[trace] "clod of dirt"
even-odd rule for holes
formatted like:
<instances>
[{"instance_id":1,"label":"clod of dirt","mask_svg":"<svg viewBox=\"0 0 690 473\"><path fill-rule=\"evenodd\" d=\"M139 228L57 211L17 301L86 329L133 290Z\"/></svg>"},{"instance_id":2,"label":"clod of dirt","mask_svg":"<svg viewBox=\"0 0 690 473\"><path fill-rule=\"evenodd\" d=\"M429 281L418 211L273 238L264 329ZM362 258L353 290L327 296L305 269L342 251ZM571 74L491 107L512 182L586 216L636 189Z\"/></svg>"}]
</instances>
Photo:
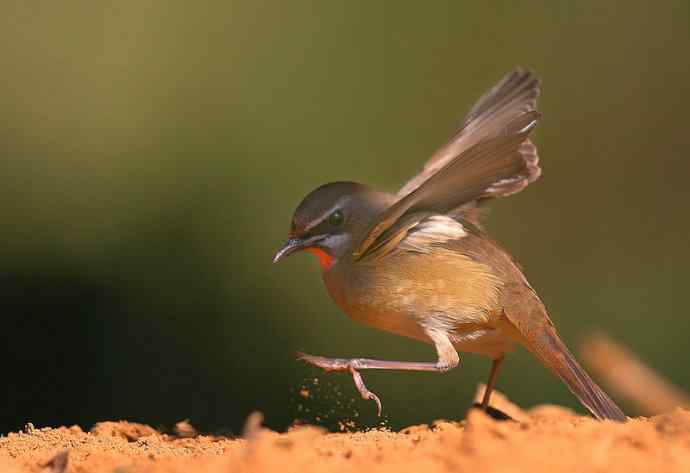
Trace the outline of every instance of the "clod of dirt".
<instances>
[{"instance_id":1,"label":"clod of dirt","mask_svg":"<svg viewBox=\"0 0 690 473\"><path fill-rule=\"evenodd\" d=\"M174 429L176 435L180 437L187 437L187 438L196 436L198 434L195 428L191 424L188 420L183 420L176 423Z\"/></svg>"},{"instance_id":2,"label":"clod of dirt","mask_svg":"<svg viewBox=\"0 0 690 473\"><path fill-rule=\"evenodd\" d=\"M69 451L65 450L57 454L47 462L44 466L44 473L63 473L67 470L69 459Z\"/></svg>"},{"instance_id":3,"label":"clod of dirt","mask_svg":"<svg viewBox=\"0 0 690 473\"><path fill-rule=\"evenodd\" d=\"M147 425L123 421L115 422L105 421L107 422L102 422L96 423L90 431L93 435L100 436L119 437L131 441L136 441L143 437L159 434L158 431Z\"/></svg>"}]
</instances>

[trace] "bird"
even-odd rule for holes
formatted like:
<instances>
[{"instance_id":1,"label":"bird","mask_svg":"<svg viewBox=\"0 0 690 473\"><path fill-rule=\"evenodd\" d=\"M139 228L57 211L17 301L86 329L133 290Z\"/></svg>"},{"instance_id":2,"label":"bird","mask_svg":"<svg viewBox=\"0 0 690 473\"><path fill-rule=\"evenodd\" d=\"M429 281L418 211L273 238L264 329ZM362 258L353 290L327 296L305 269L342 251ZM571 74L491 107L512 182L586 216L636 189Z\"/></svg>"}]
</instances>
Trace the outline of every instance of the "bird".
<instances>
[{"instance_id":1,"label":"bird","mask_svg":"<svg viewBox=\"0 0 690 473\"><path fill-rule=\"evenodd\" d=\"M529 136L543 116L535 108L541 89L541 79L532 70L518 67L507 74L475 103L451 138L430 157L419 173L406 182L397 193L384 192L360 183L341 181L324 184L308 194L294 211L288 238L273 258L274 263L302 250L315 254L319 261L323 280L330 296L349 317L368 326L433 345L437 355L436 361L393 361L363 358L331 358L300 353L298 359L328 371L349 372L362 398L375 401L380 416L382 405L379 397L367 388L360 371L372 369L446 372L460 365L459 352L485 355L493 361L480 408L488 411L499 371L506 355L520 344L558 377L596 419L623 422L628 418L613 400L591 379L561 339L545 307L515 259L488 235L482 223L484 205L492 199L518 193L541 176L537 148Z\"/></svg>"}]
</instances>

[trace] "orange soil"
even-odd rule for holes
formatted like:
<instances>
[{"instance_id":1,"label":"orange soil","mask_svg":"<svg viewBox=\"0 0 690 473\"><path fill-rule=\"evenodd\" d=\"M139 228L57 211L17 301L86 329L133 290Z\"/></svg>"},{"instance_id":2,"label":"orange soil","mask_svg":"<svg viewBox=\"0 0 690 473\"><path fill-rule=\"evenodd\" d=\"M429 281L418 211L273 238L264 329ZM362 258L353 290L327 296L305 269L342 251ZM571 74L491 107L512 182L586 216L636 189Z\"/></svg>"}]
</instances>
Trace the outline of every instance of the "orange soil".
<instances>
[{"instance_id":1,"label":"orange soil","mask_svg":"<svg viewBox=\"0 0 690 473\"><path fill-rule=\"evenodd\" d=\"M382 430L353 433L327 433L316 427L303 426L282 434L260 428L257 415L249 419L245 439L197 435L189 424L178 424L177 435L162 434L147 426L124 422L106 422L98 424L87 434L78 427L40 428L27 427L25 431L0 437L0 473L41 472L59 473L106 472L120 473L157 472L357 472L380 471L393 473L450 471L479 472L690 472L690 411L680 409L662 416L632 419L624 424L596 421L556 406L541 406L525 412L498 394L492 403L517 421L497 421L476 410L471 411L464 422L437 421L432 425L413 426L396 433ZM67 451L67 469L58 454Z\"/></svg>"}]
</instances>

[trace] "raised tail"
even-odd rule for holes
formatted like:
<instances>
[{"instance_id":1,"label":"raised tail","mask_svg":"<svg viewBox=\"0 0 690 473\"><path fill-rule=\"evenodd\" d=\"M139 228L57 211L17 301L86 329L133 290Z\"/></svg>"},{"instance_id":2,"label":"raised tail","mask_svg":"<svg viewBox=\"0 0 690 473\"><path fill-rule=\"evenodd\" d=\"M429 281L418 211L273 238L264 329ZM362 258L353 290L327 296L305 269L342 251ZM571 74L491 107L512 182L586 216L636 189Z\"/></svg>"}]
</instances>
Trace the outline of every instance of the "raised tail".
<instances>
[{"instance_id":1,"label":"raised tail","mask_svg":"<svg viewBox=\"0 0 690 473\"><path fill-rule=\"evenodd\" d=\"M607 419L622 422L626 421L627 417L615 403L588 375L562 341L552 326L545 326L526 347L530 351L549 369L561 379L585 407L598 419Z\"/></svg>"}]
</instances>

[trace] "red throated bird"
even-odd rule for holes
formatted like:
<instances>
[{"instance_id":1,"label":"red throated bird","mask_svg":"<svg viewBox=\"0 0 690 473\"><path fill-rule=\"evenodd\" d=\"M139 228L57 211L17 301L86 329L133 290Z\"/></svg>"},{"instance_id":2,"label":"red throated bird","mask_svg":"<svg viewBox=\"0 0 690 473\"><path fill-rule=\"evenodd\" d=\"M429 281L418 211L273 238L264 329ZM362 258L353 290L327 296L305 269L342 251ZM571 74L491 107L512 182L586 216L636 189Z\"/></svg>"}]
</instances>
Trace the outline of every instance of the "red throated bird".
<instances>
[{"instance_id":1,"label":"red throated bird","mask_svg":"<svg viewBox=\"0 0 690 473\"><path fill-rule=\"evenodd\" d=\"M275 262L302 249L318 255L328 293L351 318L377 328L434 345L439 359L434 362L387 361L362 358L340 359L301 354L300 359L330 371L350 371L363 398L374 400L381 411L380 399L366 388L359 371L367 369L413 370L445 372L459 365L458 351L487 355L493 362L481 407L487 409L501 363L514 344L521 344L559 378L590 412L599 419L626 420L624 413L588 376L560 338L541 300L510 255L487 236L480 223L477 207L489 199L518 193L541 175L536 148L528 137L540 118L535 102L540 92L540 80L531 72L517 69L504 78L474 105L453 137L431 157L422 170L393 195L353 182L336 182L323 185L306 196L294 213L289 239L274 257Z\"/></svg>"}]
</instances>

